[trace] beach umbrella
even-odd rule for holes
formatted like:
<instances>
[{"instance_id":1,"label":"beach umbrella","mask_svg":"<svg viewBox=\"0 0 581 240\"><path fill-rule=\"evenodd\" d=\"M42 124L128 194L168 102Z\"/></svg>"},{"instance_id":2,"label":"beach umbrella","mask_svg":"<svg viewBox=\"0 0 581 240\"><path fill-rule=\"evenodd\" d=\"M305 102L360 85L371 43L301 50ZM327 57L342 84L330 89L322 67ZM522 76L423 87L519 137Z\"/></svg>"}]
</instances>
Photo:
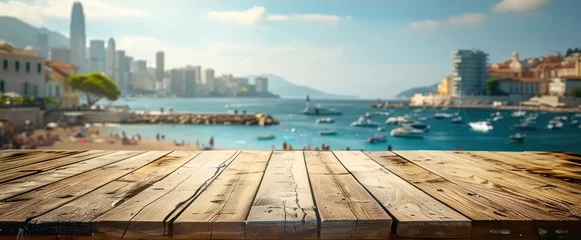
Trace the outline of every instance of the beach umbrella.
<instances>
[{"instance_id":1,"label":"beach umbrella","mask_svg":"<svg viewBox=\"0 0 581 240\"><path fill-rule=\"evenodd\" d=\"M13 98L21 97L23 96L15 92L11 91L12 92L7 92L3 94L4 97L8 97Z\"/></svg>"},{"instance_id":2,"label":"beach umbrella","mask_svg":"<svg viewBox=\"0 0 581 240\"><path fill-rule=\"evenodd\" d=\"M51 122L47 124L46 127L51 128L57 128L58 126L58 124L54 122Z\"/></svg>"}]
</instances>

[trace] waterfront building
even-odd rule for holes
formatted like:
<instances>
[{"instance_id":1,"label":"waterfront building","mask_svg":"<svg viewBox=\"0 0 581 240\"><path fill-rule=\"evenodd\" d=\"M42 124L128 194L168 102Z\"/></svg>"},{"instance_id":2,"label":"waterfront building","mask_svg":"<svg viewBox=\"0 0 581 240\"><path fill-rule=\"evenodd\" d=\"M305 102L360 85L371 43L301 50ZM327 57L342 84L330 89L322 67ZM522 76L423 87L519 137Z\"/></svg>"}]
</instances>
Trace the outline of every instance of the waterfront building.
<instances>
[{"instance_id":1,"label":"waterfront building","mask_svg":"<svg viewBox=\"0 0 581 240\"><path fill-rule=\"evenodd\" d=\"M479 95L486 93L486 85L489 75L487 69L488 54L479 50L474 49L472 50L458 50L453 52L453 62L452 85L452 96Z\"/></svg>"},{"instance_id":2,"label":"waterfront building","mask_svg":"<svg viewBox=\"0 0 581 240\"><path fill-rule=\"evenodd\" d=\"M502 79L499 84L500 90L506 93L513 95L520 95L526 97L532 97L540 94L540 88L542 81L540 78L536 78L510 78Z\"/></svg>"},{"instance_id":3,"label":"waterfront building","mask_svg":"<svg viewBox=\"0 0 581 240\"><path fill-rule=\"evenodd\" d=\"M256 92L259 92L264 93L268 92L268 78L264 77L257 77L254 79L255 83L255 88Z\"/></svg>"},{"instance_id":4,"label":"waterfront building","mask_svg":"<svg viewBox=\"0 0 581 240\"><path fill-rule=\"evenodd\" d=\"M65 47L60 47L62 48L52 48L50 54L50 60L53 61L57 61L70 63L70 51L69 49Z\"/></svg>"},{"instance_id":5,"label":"waterfront building","mask_svg":"<svg viewBox=\"0 0 581 240\"><path fill-rule=\"evenodd\" d=\"M37 36L37 46L40 50L41 52L41 56L46 59L48 59L49 52L48 35L45 33L38 33Z\"/></svg>"},{"instance_id":6,"label":"waterfront building","mask_svg":"<svg viewBox=\"0 0 581 240\"><path fill-rule=\"evenodd\" d=\"M198 67L192 66L187 66L184 72L185 92L185 96L188 97L195 97L196 93L196 87L197 83L196 78L198 73L197 68Z\"/></svg>"},{"instance_id":7,"label":"waterfront building","mask_svg":"<svg viewBox=\"0 0 581 240\"><path fill-rule=\"evenodd\" d=\"M115 60L116 58L116 43L114 39L110 38L108 41L107 47L106 66L106 73L109 77L113 78L115 74L116 64Z\"/></svg>"},{"instance_id":8,"label":"waterfront building","mask_svg":"<svg viewBox=\"0 0 581 240\"><path fill-rule=\"evenodd\" d=\"M147 71L147 64L146 60L134 60L132 66L132 72L143 72Z\"/></svg>"},{"instance_id":9,"label":"waterfront building","mask_svg":"<svg viewBox=\"0 0 581 240\"><path fill-rule=\"evenodd\" d=\"M209 68L207 70L206 68L204 72L203 79L204 82L207 86L207 90L210 92L215 92L216 90L215 77L215 73L213 69Z\"/></svg>"},{"instance_id":10,"label":"waterfront building","mask_svg":"<svg viewBox=\"0 0 581 240\"><path fill-rule=\"evenodd\" d=\"M72 7L70 27L70 37L69 41L70 57L70 61L73 65L78 66L80 73L86 73L86 42L85 25L85 21L82 4L79 2L75 2Z\"/></svg>"},{"instance_id":11,"label":"waterfront building","mask_svg":"<svg viewBox=\"0 0 581 240\"><path fill-rule=\"evenodd\" d=\"M185 93L185 81L184 70L182 69L172 69L170 72L170 92L175 95L179 96L183 96Z\"/></svg>"},{"instance_id":12,"label":"waterfront building","mask_svg":"<svg viewBox=\"0 0 581 240\"><path fill-rule=\"evenodd\" d=\"M144 71L137 71L132 73L133 81L132 81L134 89L139 90L153 91L156 90L156 84L155 71L147 71L147 69Z\"/></svg>"},{"instance_id":13,"label":"waterfront building","mask_svg":"<svg viewBox=\"0 0 581 240\"><path fill-rule=\"evenodd\" d=\"M117 50L115 53L115 67L113 76L113 80L118 86L122 93L123 92L127 89L125 89L125 84L127 75L125 71L125 62L126 60L125 51L121 50Z\"/></svg>"},{"instance_id":14,"label":"waterfront building","mask_svg":"<svg viewBox=\"0 0 581 240\"><path fill-rule=\"evenodd\" d=\"M95 72L104 73L106 72L105 61L106 54L105 46L105 42L102 40L91 40L89 44L89 72Z\"/></svg>"},{"instance_id":15,"label":"waterfront building","mask_svg":"<svg viewBox=\"0 0 581 240\"><path fill-rule=\"evenodd\" d=\"M79 104L80 95L79 91L73 89L66 81L69 76L75 74L78 68L70 63L54 61L46 61L45 64L46 77L47 81L46 88L46 96L53 99L57 102L59 109L72 109L78 106Z\"/></svg>"},{"instance_id":16,"label":"waterfront building","mask_svg":"<svg viewBox=\"0 0 581 240\"><path fill-rule=\"evenodd\" d=\"M561 77L553 78L549 84L549 92L551 96L556 96L560 97L569 96L572 92L573 90L577 88L581 88L581 76L563 76Z\"/></svg>"},{"instance_id":17,"label":"waterfront building","mask_svg":"<svg viewBox=\"0 0 581 240\"><path fill-rule=\"evenodd\" d=\"M158 82L162 82L165 74L164 73L165 69L164 71L164 52L162 51L158 51L156 54L156 79Z\"/></svg>"},{"instance_id":18,"label":"waterfront building","mask_svg":"<svg viewBox=\"0 0 581 240\"><path fill-rule=\"evenodd\" d=\"M31 53L35 55L41 56L42 53L40 48L39 48L35 46L29 45L25 47L24 50Z\"/></svg>"},{"instance_id":19,"label":"waterfront building","mask_svg":"<svg viewBox=\"0 0 581 240\"><path fill-rule=\"evenodd\" d=\"M449 96L451 95L452 77L453 76L448 76L444 78L443 78L440 84L438 84L437 89L438 95L443 96Z\"/></svg>"},{"instance_id":20,"label":"waterfront building","mask_svg":"<svg viewBox=\"0 0 581 240\"><path fill-rule=\"evenodd\" d=\"M0 92L14 92L24 97L46 97L46 79L44 67L45 58L35 53L20 49L15 48L14 46L6 42L0 40Z\"/></svg>"}]
</instances>

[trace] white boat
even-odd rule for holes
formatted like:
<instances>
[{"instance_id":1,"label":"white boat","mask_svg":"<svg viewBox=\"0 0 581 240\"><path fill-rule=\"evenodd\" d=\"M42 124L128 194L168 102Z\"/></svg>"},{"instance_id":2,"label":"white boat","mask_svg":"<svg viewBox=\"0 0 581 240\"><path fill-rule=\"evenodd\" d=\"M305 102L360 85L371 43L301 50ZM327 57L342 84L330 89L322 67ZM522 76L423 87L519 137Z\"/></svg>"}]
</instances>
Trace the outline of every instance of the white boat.
<instances>
[{"instance_id":1,"label":"white boat","mask_svg":"<svg viewBox=\"0 0 581 240\"><path fill-rule=\"evenodd\" d=\"M534 121L526 120L518 124L513 125L514 130L515 129L522 130L535 130L538 128L534 125L536 124Z\"/></svg>"},{"instance_id":2,"label":"white boat","mask_svg":"<svg viewBox=\"0 0 581 240\"><path fill-rule=\"evenodd\" d=\"M518 143L522 143L524 140L526 136L525 134L517 133L513 135L511 135L508 137L512 140L511 141Z\"/></svg>"},{"instance_id":3,"label":"white boat","mask_svg":"<svg viewBox=\"0 0 581 240\"><path fill-rule=\"evenodd\" d=\"M454 124L462 123L463 121L462 117L458 116L459 117L456 117L452 119L451 118L451 123Z\"/></svg>"},{"instance_id":4,"label":"white boat","mask_svg":"<svg viewBox=\"0 0 581 240\"><path fill-rule=\"evenodd\" d=\"M368 142L371 143L376 143L387 142L387 137L384 135L379 134L381 135L376 135L372 137L368 138Z\"/></svg>"},{"instance_id":5,"label":"white boat","mask_svg":"<svg viewBox=\"0 0 581 240\"><path fill-rule=\"evenodd\" d=\"M396 117L391 117L387 119L385 123L391 125L395 125L407 123L413 123L413 121L410 116L400 116Z\"/></svg>"},{"instance_id":6,"label":"white boat","mask_svg":"<svg viewBox=\"0 0 581 240\"><path fill-rule=\"evenodd\" d=\"M512 117L522 117L526 115L526 111L522 111L518 110L520 111L516 111L511 114Z\"/></svg>"},{"instance_id":7,"label":"white boat","mask_svg":"<svg viewBox=\"0 0 581 240\"><path fill-rule=\"evenodd\" d=\"M416 120L422 121L426 121L428 119L425 117L420 117Z\"/></svg>"},{"instance_id":8,"label":"white boat","mask_svg":"<svg viewBox=\"0 0 581 240\"><path fill-rule=\"evenodd\" d=\"M316 123L322 124L329 123L334 123L335 121L334 119L330 118L320 118L316 120Z\"/></svg>"},{"instance_id":9,"label":"white boat","mask_svg":"<svg viewBox=\"0 0 581 240\"><path fill-rule=\"evenodd\" d=\"M430 129L430 127L432 126L418 122L413 122L415 123L409 123L403 124L403 127L409 129L423 130L421 131L426 132Z\"/></svg>"},{"instance_id":10,"label":"white boat","mask_svg":"<svg viewBox=\"0 0 581 240\"><path fill-rule=\"evenodd\" d=\"M371 121L372 120L366 119L361 119L361 118L356 121L350 124L352 126L356 127L373 128L377 128L379 125L379 123Z\"/></svg>"},{"instance_id":11,"label":"white boat","mask_svg":"<svg viewBox=\"0 0 581 240\"><path fill-rule=\"evenodd\" d=\"M495 122L503 119L503 116L494 116L492 119L492 121L496 121Z\"/></svg>"},{"instance_id":12,"label":"white boat","mask_svg":"<svg viewBox=\"0 0 581 240\"><path fill-rule=\"evenodd\" d=\"M449 118L453 116L453 114L445 113L435 113L434 118L437 119Z\"/></svg>"},{"instance_id":13,"label":"white boat","mask_svg":"<svg viewBox=\"0 0 581 240\"><path fill-rule=\"evenodd\" d=\"M489 123L491 122L484 121L480 121L478 122L470 122L469 125L473 130L478 131L487 132L493 129L493 126Z\"/></svg>"},{"instance_id":14,"label":"white boat","mask_svg":"<svg viewBox=\"0 0 581 240\"><path fill-rule=\"evenodd\" d=\"M342 115L342 113L336 110L326 108L320 105L312 106L311 106L309 97L307 94L306 101L306 107L303 111L304 116L305 115L312 116L331 116Z\"/></svg>"},{"instance_id":15,"label":"white boat","mask_svg":"<svg viewBox=\"0 0 581 240\"><path fill-rule=\"evenodd\" d=\"M562 129L564 125L562 122L558 121L552 121L554 120L550 121L548 125L547 124L547 128L552 130L557 129Z\"/></svg>"},{"instance_id":16,"label":"white boat","mask_svg":"<svg viewBox=\"0 0 581 240\"><path fill-rule=\"evenodd\" d=\"M424 131L415 129L407 129L403 127L399 127L394 129L390 132L390 135L394 137L407 138L423 138Z\"/></svg>"},{"instance_id":17,"label":"white boat","mask_svg":"<svg viewBox=\"0 0 581 240\"><path fill-rule=\"evenodd\" d=\"M573 120L569 123L572 125L576 125L580 122L577 120Z\"/></svg>"},{"instance_id":18,"label":"white boat","mask_svg":"<svg viewBox=\"0 0 581 240\"><path fill-rule=\"evenodd\" d=\"M577 118L581 118L581 113L577 113L579 114L576 114L572 117Z\"/></svg>"}]
</instances>

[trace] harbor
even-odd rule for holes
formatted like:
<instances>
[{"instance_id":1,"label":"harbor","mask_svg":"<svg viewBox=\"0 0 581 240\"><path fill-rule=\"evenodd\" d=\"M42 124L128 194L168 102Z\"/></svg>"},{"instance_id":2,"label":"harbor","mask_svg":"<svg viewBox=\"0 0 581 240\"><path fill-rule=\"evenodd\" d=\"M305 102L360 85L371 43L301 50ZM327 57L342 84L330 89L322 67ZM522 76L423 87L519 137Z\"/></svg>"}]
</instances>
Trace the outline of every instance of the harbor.
<instances>
[{"instance_id":1,"label":"harbor","mask_svg":"<svg viewBox=\"0 0 581 240\"><path fill-rule=\"evenodd\" d=\"M280 239L284 238L341 239L364 238L374 239L427 238L481 239L574 239L580 235L581 216L578 211L581 201L577 196L581 182L581 157L575 154L542 152L434 151L388 151L372 152L350 151L253 151L243 150L185 151L122 151L6 150L0 152L0 189L0 235L8 238L63 237L82 237L160 239Z\"/></svg>"}]
</instances>

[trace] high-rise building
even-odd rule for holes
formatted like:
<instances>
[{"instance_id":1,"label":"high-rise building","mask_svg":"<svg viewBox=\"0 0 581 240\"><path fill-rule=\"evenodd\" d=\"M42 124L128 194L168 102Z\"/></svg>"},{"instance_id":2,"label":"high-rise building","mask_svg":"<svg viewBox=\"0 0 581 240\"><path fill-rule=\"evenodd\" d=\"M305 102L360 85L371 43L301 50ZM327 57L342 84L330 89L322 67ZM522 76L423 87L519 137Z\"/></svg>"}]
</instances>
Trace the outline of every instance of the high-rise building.
<instances>
[{"instance_id":1,"label":"high-rise building","mask_svg":"<svg viewBox=\"0 0 581 240\"><path fill-rule=\"evenodd\" d=\"M184 71L181 69L172 69L170 72L170 81L171 81L170 85L170 89L171 93L179 96L183 96L185 93L185 80Z\"/></svg>"},{"instance_id":2,"label":"high-rise building","mask_svg":"<svg viewBox=\"0 0 581 240\"><path fill-rule=\"evenodd\" d=\"M125 51L121 50L117 50L115 53L115 68L113 76L113 79L121 90L122 92L125 90L124 85L126 81L125 77L127 76L125 72L125 63L126 59L125 55Z\"/></svg>"},{"instance_id":3,"label":"high-rise building","mask_svg":"<svg viewBox=\"0 0 581 240\"><path fill-rule=\"evenodd\" d=\"M209 68L204 70L204 77L205 83L207 87L209 92L213 92L216 91L215 77L215 73L213 69Z\"/></svg>"},{"instance_id":4,"label":"high-rise building","mask_svg":"<svg viewBox=\"0 0 581 240\"><path fill-rule=\"evenodd\" d=\"M479 50L474 49L472 50L458 50L454 51L452 61L453 61L452 84L451 88L452 96L477 95L483 95L486 91L486 83L489 76L487 66L488 54Z\"/></svg>"},{"instance_id":5,"label":"high-rise building","mask_svg":"<svg viewBox=\"0 0 581 240\"><path fill-rule=\"evenodd\" d=\"M95 72L104 73L106 72L105 61L105 44L103 40L91 40L89 46L89 69L87 69L91 72Z\"/></svg>"},{"instance_id":6,"label":"high-rise building","mask_svg":"<svg viewBox=\"0 0 581 240\"><path fill-rule=\"evenodd\" d=\"M133 63L133 57L127 56L125 57L124 66L123 64L124 69L123 71L125 75L124 80L126 81L123 83L123 87L124 87L126 91L132 90L133 86L132 82L131 80L133 79L132 74L131 67Z\"/></svg>"},{"instance_id":7,"label":"high-rise building","mask_svg":"<svg viewBox=\"0 0 581 240\"><path fill-rule=\"evenodd\" d=\"M268 78L264 77L257 77L254 79L255 83L256 92L264 92L262 93L268 92Z\"/></svg>"},{"instance_id":8,"label":"high-rise building","mask_svg":"<svg viewBox=\"0 0 581 240\"><path fill-rule=\"evenodd\" d=\"M193 66L187 66L185 70L184 71L185 91L185 96L188 97L194 97L196 92L196 86L197 84L196 77L198 73L197 68Z\"/></svg>"},{"instance_id":9,"label":"high-rise building","mask_svg":"<svg viewBox=\"0 0 581 240\"><path fill-rule=\"evenodd\" d=\"M45 33L39 33L37 36L37 46L40 50L41 52L41 56L45 58L46 59L48 59L49 51L48 39L48 35Z\"/></svg>"},{"instance_id":10,"label":"high-rise building","mask_svg":"<svg viewBox=\"0 0 581 240\"><path fill-rule=\"evenodd\" d=\"M51 49L50 58L51 61L58 61L63 62L70 63L70 51L68 48L64 47L60 48L53 48Z\"/></svg>"},{"instance_id":11,"label":"high-rise building","mask_svg":"<svg viewBox=\"0 0 581 240\"><path fill-rule=\"evenodd\" d=\"M147 64L146 60L135 60L132 65L132 72L143 72L147 71Z\"/></svg>"},{"instance_id":12,"label":"high-rise building","mask_svg":"<svg viewBox=\"0 0 581 240\"><path fill-rule=\"evenodd\" d=\"M69 45L70 53L70 57L71 63L79 67L79 73L87 73L86 64L86 43L85 24L85 20L82 6L80 2L75 2L72 7L70 29L70 47Z\"/></svg>"},{"instance_id":13,"label":"high-rise building","mask_svg":"<svg viewBox=\"0 0 581 240\"><path fill-rule=\"evenodd\" d=\"M156 79L158 82L162 82L164 77L164 52L162 51L158 51L156 54Z\"/></svg>"},{"instance_id":14,"label":"high-rise building","mask_svg":"<svg viewBox=\"0 0 581 240\"><path fill-rule=\"evenodd\" d=\"M115 63L116 55L116 44L114 39L110 38L108 41L107 50L106 69L107 76L114 77L115 73L116 61Z\"/></svg>"}]
</instances>

